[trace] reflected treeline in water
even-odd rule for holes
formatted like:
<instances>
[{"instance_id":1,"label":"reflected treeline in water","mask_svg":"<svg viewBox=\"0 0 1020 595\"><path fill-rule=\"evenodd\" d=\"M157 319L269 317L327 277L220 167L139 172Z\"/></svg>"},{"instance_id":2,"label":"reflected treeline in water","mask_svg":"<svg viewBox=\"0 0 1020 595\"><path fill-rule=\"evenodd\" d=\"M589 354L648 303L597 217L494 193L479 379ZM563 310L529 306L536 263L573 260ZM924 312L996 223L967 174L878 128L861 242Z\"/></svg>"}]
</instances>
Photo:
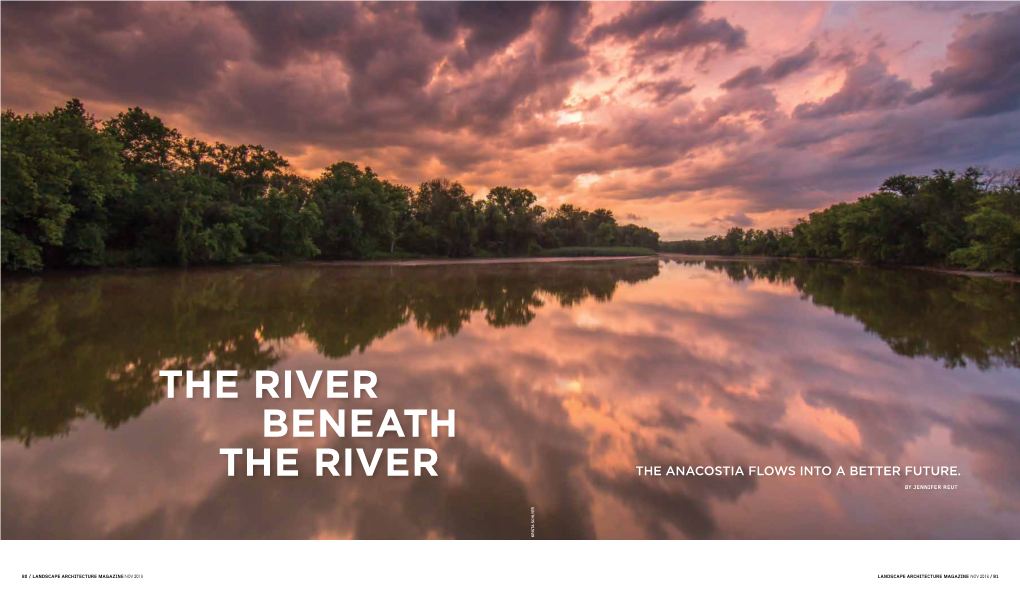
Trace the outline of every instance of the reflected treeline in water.
<instances>
[{"instance_id":1,"label":"reflected treeline in water","mask_svg":"<svg viewBox=\"0 0 1020 595\"><path fill-rule=\"evenodd\" d=\"M680 259L680 263L703 266L709 270L723 272L733 281L756 280L791 284L814 303L861 322L868 331L880 337L898 354L910 357L925 357L940 361L950 368L972 363L982 370L997 366L1020 367L1020 284L991 279L933 273L907 269L890 269L834 263L775 260L752 261L698 260Z\"/></svg>"},{"instance_id":2,"label":"reflected treeline in water","mask_svg":"<svg viewBox=\"0 0 1020 595\"><path fill-rule=\"evenodd\" d=\"M235 369L246 379L256 370L269 368L285 356L283 340L303 334L327 358L342 358L409 323L437 338L456 335L475 312L483 312L488 324L497 328L528 325L547 298L568 307L588 298L608 302L620 283L636 283L658 275L658 262L649 260L479 266L390 267L304 266L61 276L5 281L2 286L2 437L29 444L36 439L66 434L75 419L92 416L113 429L161 399L164 381L157 376L160 369Z\"/></svg>"}]
</instances>

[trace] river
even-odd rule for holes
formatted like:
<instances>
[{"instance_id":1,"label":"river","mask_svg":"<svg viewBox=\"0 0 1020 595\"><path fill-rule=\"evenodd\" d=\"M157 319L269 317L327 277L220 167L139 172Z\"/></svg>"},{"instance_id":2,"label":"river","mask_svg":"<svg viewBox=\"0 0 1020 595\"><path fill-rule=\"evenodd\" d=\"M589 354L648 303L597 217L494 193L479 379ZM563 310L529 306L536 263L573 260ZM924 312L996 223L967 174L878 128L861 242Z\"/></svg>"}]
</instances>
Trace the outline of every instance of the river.
<instances>
[{"instance_id":1,"label":"river","mask_svg":"<svg viewBox=\"0 0 1020 595\"><path fill-rule=\"evenodd\" d=\"M918 271L796 261L714 261L664 258L407 266L300 265L48 275L2 281L2 533L4 538L373 538L530 538L533 517L538 538L879 538L1020 538L1020 284ZM264 438L262 423L265 408L456 409L456 436ZM376 372L378 400L255 400L255 370L361 370ZM310 448L434 448L438 477L315 476ZM638 476L635 466L707 466L737 467L957 466L960 477L917 480L886 476ZM227 476L222 447L254 448L300 446L299 477ZM238 400L166 398L162 369L239 371ZM957 485L953 490L905 490L912 483Z\"/></svg>"}]
</instances>

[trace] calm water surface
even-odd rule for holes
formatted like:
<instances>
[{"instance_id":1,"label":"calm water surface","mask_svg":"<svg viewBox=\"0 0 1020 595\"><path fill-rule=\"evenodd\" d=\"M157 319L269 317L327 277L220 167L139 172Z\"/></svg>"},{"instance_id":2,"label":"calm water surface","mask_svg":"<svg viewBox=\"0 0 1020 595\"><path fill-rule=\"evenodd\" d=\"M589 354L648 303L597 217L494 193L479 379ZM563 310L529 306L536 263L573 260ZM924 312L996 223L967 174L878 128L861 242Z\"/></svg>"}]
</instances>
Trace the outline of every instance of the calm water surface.
<instances>
[{"instance_id":1,"label":"calm water surface","mask_svg":"<svg viewBox=\"0 0 1020 595\"><path fill-rule=\"evenodd\" d=\"M1020 284L918 272L796 262L706 262L665 258L643 260L416 267L315 265L55 276L2 282L2 536L6 538L528 538L533 505L539 538L1020 538ZM340 407L456 409L457 437L433 439L262 438L262 408L336 407L334 400L256 401L252 380L240 381L237 401L165 399L158 369L260 370L371 369L379 375L378 400ZM963 477L921 483L958 483L956 491L905 492L902 477L636 477L636 465L958 465ZM315 477L313 448L434 447L439 454L438 478ZM219 447L301 446L299 477L227 477Z\"/></svg>"}]
</instances>

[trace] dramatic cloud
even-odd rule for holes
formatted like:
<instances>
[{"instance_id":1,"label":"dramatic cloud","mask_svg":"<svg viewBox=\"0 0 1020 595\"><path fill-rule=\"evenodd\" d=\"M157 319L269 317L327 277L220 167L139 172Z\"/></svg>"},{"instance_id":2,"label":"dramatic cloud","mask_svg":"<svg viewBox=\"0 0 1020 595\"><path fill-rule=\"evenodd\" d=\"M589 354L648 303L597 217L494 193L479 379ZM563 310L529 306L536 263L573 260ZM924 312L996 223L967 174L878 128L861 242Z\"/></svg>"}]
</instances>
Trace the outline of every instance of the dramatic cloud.
<instances>
[{"instance_id":1,"label":"dramatic cloud","mask_svg":"<svg viewBox=\"0 0 1020 595\"><path fill-rule=\"evenodd\" d=\"M643 81L634 84L633 89L635 91L651 93L656 103L660 104L667 103L675 98L688 93L694 89L694 86L685 84L679 79L664 79L657 81Z\"/></svg>"},{"instance_id":2,"label":"dramatic cloud","mask_svg":"<svg viewBox=\"0 0 1020 595\"><path fill-rule=\"evenodd\" d=\"M725 89L730 89L740 87L750 87L765 84L774 84L791 75L807 68L818 58L819 52L815 43L811 43L803 50L795 54L778 59L770 66L764 70L759 66L750 67L743 70L735 76L723 83L721 87Z\"/></svg>"},{"instance_id":3,"label":"dramatic cloud","mask_svg":"<svg viewBox=\"0 0 1020 595\"><path fill-rule=\"evenodd\" d=\"M609 38L619 42L631 42L635 58L642 59L660 54L680 52L701 48L707 53L717 45L730 52L746 46L746 30L732 25L724 19L704 19L702 3L692 2L639 2L632 5L626 11L607 23L596 26L589 35L588 40L595 43Z\"/></svg>"},{"instance_id":4,"label":"dramatic cloud","mask_svg":"<svg viewBox=\"0 0 1020 595\"><path fill-rule=\"evenodd\" d=\"M964 116L988 116L1020 109L1020 7L1016 6L997 13L967 15L948 47L947 56L949 67L932 73L930 86L910 98L913 103L941 95L961 102L959 112Z\"/></svg>"},{"instance_id":5,"label":"dramatic cloud","mask_svg":"<svg viewBox=\"0 0 1020 595\"><path fill-rule=\"evenodd\" d=\"M354 5L345 3L318 3L302 2L292 5L270 2L232 2L226 4L257 43L253 57L259 64L279 68L294 59L300 59L314 52L334 52L339 51L344 32L352 31L358 23L358 12Z\"/></svg>"},{"instance_id":6,"label":"dramatic cloud","mask_svg":"<svg viewBox=\"0 0 1020 595\"><path fill-rule=\"evenodd\" d=\"M512 42L529 30L534 14L540 7L539 3L495 2L485 4L474 2L462 2L454 4L426 2L418 6L417 10L429 33L443 40L451 40L459 28L466 32L463 49L455 53L454 60L460 69L467 69L503 50Z\"/></svg>"},{"instance_id":7,"label":"dramatic cloud","mask_svg":"<svg viewBox=\"0 0 1020 595\"><path fill-rule=\"evenodd\" d=\"M671 239L719 232L739 219L759 225L787 225L809 210L871 191L888 175L968 166L1009 167L1020 164L1020 44L1020 5L953 3L806 4L794 3L456 3L2 3L2 108L23 112L47 110L75 95L102 119L136 104L158 115L185 134L233 143L257 142L282 152L299 173L314 176L333 161L351 160L409 186L436 176L458 179L476 194L500 184L531 187L548 208L569 201L588 208L608 207L633 215Z\"/></svg>"},{"instance_id":8,"label":"dramatic cloud","mask_svg":"<svg viewBox=\"0 0 1020 595\"><path fill-rule=\"evenodd\" d=\"M910 83L889 72L887 65L873 53L866 62L848 70L844 84L839 91L820 102L807 103L796 106L794 116L798 118L822 118L850 114L865 111L897 107L912 90Z\"/></svg>"}]
</instances>

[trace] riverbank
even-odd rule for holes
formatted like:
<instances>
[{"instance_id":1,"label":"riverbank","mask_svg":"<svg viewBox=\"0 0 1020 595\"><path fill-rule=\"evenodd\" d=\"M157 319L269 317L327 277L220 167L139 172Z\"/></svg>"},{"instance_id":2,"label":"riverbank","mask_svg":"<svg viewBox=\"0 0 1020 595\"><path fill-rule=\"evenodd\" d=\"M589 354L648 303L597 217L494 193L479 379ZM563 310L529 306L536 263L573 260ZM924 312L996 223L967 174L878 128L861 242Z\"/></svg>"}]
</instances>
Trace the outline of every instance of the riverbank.
<instances>
[{"instance_id":1,"label":"riverbank","mask_svg":"<svg viewBox=\"0 0 1020 595\"><path fill-rule=\"evenodd\" d=\"M633 256L551 256L517 257L467 258L452 258L446 259L426 258L364 261L358 260L324 261L305 261L305 263L320 266L400 266L405 267L447 265L481 265L533 263L570 262L599 261L606 260L633 260L658 259L658 254Z\"/></svg>"},{"instance_id":2,"label":"riverbank","mask_svg":"<svg viewBox=\"0 0 1020 595\"><path fill-rule=\"evenodd\" d=\"M687 260L732 261L757 261L784 260L814 262L824 262L848 264L856 266L875 266L879 268L894 269L905 269L920 270L929 272L978 278L989 278L1014 283L1020 283L1020 275L1001 272L975 271L942 267L897 265L869 265L859 260L843 259L828 259L764 256L760 255L733 256L715 255L697 255L674 253L659 253L659 257L666 257Z\"/></svg>"},{"instance_id":3,"label":"riverbank","mask_svg":"<svg viewBox=\"0 0 1020 595\"><path fill-rule=\"evenodd\" d=\"M3 272L3 278L18 279L73 273L136 272L167 270L214 270L224 268L305 266L346 267L350 266L393 267L489 265L510 264L633 260L637 261L661 258L695 261L758 261L783 260L813 262L825 262L890 269L906 269L977 278L988 278L1013 283L1020 283L1020 276L1008 273L964 270L930 266L870 265L857 260L841 259L826 259L748 255L744 256L698 255L671 253L659 253L650 255L628 256L603 255L599 256L547 256L513 257L447 258L421 258L370 260L335 260L329 261L305 260L276 263L250 263L227 265L204 265L188 267L112 267L81 269L58 269L35 273L23 272Z\"/></svg>"},{"instance_id":4,"label":"riverbank","mask_svg":"<svg viewBox=\"0 0 1020 595\"><path fill-rule=\"evenodd\" d=\"M660 258L654 253L649 255L629 256L553 256L507 257L451 258L424 258L361 260L302 260L268 263L241 263L225 265L198 265L187 267L101 267L70 269L52 269L36 272L16 271L3 271L2 278L11 280L80 274L129 273L190 270L195 271L210 271L235 268L277 268L293 266L336 267L364 266L373 267L402 267L463 265L485 265L539 263L638 260L650 260Z\"/></svg>"}]
</instances>

